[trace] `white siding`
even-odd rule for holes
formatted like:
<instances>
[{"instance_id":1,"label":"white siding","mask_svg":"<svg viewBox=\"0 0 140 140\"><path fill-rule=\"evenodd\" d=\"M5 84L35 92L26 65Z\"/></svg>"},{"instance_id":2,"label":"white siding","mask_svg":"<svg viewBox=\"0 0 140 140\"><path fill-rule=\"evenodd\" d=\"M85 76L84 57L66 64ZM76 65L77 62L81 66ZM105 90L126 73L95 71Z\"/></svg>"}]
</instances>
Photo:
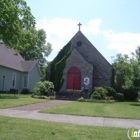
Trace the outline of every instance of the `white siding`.
<instances>
[{"instance_id":1,"label":"white siding","mask_svg":"<svg viewBox=\"0 0 140 140\"><path fill-rule=\"evenodd\" d=\"M11 87L12 89L12 83L13 73L17 74L16 75L16 79L15 88L19 90L20 92L21 90L21 84L22 72L12 69L0 66L0 90L2 90L6 91L10 90ZM3 76L5 76L4 81L3 83Z\"/></svg>"},{"instance_id":2,"label":"white siding","mask_svg":"<svg viewBox=\"0 0 140 140\"><path fill-rule=\"evenodd\" d=\"M29 73L29 78L28 76L29 80L29 85L28 83L29 87L29 90L32 92L38 81L39 83L40 79L40 75L39 70L37 65L37 63Z\"/></svg>"}]
</instances>

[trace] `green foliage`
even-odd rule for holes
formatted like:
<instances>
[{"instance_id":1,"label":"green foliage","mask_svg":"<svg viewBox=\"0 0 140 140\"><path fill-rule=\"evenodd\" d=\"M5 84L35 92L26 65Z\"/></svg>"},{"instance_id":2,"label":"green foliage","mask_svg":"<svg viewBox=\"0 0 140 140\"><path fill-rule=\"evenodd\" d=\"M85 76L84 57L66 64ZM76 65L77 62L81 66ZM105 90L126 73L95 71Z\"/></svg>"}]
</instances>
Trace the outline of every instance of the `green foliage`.
<instances>
[{"instance_id":1,"label":"green foliage","mask_svg":"<svg viewBox=\"0 0 140 140\"><path fill-rule=\"evenodd\" d=\"M96 99L101 100L102 96L101 98L100 92L99 94L97 91L94 91L91 96L91 99Z\"/></svg>"},{"instance_id":2,"label":"green foliage","mask_svg":"<svg viewBox=\"0 0 140 140\"><path fill-rule=\"evenodd\" d=\"M66 65L66 61L70 54L71 54L71 50L66 56L62 58L62 60L57 63L56 62L55 69L55 90L58 91L59 91L62 86L64 81L62 77L63 75L63 71Z\"/></svg>"},{"instance_id":3,"label":"green foliage","mask_svg":"<svg viewBox=\"0 0 140 140\"><path fill-rule=\"evenodd\" d=\"M119 101L124 101L124 94L122 93L116 93L116 100Z\"/></svg>"},{"instance_id":4,"label":"green foliage","mask_svg":"<svg viewBox=\"0 0 140 140\"><path fill-rule=\"evenodd\" d=\"M129 62L130 60L128 56L128 55L117 54L116 57L113 58L113 62L114 62L112 65L114 69L114 79L115 89L120 92L122 92L123 88L123 84L124 86L126 81L127 76L129 76L132 72L132 70Z\"/></svg>"},{"instance_id":5,"label":"green foliage","mask_svg":"<svg viewBox=\"0 0 140 140\"><path fill-rule=\"evenodd\" d=\"M46 77L46 70L49 64L48 62L46 65L46 66L40 68L41 72L41 81L45 81Z\"/></svg>"},{"instance_id":6,"label":"green foliage","mask_svg":"<svg viewBox=\"0 0 140 140\"><path fill-rule=\"evenodd\" d=\"M114 97L112 96L107 96L106 95L105 100L114 100Z\"/></svg>"},{"instance_id":7,"label":"green foliage","mask_svg":"<svg viewBox=\"0 0 140 140\"><path fill-rule=\"evenodd\" d=\"M46 98L49 100L55 100L57 98L54 96L50 96Z\"/></svg>"},{"instance_id":8,"label":"green foliage","mask_svg":"<svg viewBox=\"0 0 140 140\"><path fill-rule=\"evenodd\" d=\"M28 7L26 2L23 0L0 0L0 40L2 40L6 45L11 47L19 51L29 47L30 45L34 46L36 45L38 40L37 35L37 33L35 27L35 19L33 15L31 13L30 7Z\"/></svg>"},{"instance_id":9,"label":"green foliage","mask_svg":"<svg viewBox=\"0 0 140 140\"><path fill-rule=\"evenodd\" d=\"M42 102L46 101L45 102L48 100L42 100L38 99L38 100L33 98L32 99L30 94L11 94L7 93L9 94L1 94L0 97L0 109L4 108L8 108L20 106L31 104Z\"/></svg>"},{"instance_id":10,"label":"green foliage","mask_svg":"<svg viewBox=\"0 0 140 140\"><path fill-rule=\"evenodd\" d=\"M50 74L49 78L50 78L49 80L54 83L55 87L55 90L58 91L61 87L63 83L62 75L63 73L64 67L65 69L66 61L67 57L70 55L70 51L71 45L69 42L67 45L62 48L54 60L50 63L49 68L50 66ZM59 67L60 65L60 69Z\"/></svg>"},{"instance_id":11,"label":"green foliage","mask_svg":"<svg viewBox=\"0 0 140 140\"><path fill-rule=\"evenodd\" d=\"M34 94L37 95L43 95L47 94L47 92L51 89L49 88L54 88L54 86L52 82L47 81L41 82L42 81L38 82L36 86L33 91Z\"/></svg>"},{"instance_id":12,"label":"green foliage","mask_svg":"<svg viewBox=\"0 0 140 140\"><path fill-rule=\"evenodd\" d=\"M52 100L56 99L56 96L49 96L39 95L35 95L33 93L31 97L33 98L42 99Z\"/></svg>"},{"instance_id":13,"label":"green foliage","mask_svg":"<svg viewBox=\"0 0 140 140\"><path fill-rule=\"evenodd\" d=\"M124 91L124 99L130 101L135 101L138 97L138 93L140 90L140 88L131 88L127 89L124 89L123 93Z\"/></svg>"},{"instance_id":14,"label":"green foliage","mask_svg":"<svg viewBox=\"0 0 140 140\"><path fill-rule=\"evenodd\" d=\"M49 88L54 88L54 84L53 83L48 81L44 81L43 84L45 85L46 91L44 92L47 92L51 89Z\"/></svg>"},{"instance_id":15,"label":"green foliage","mask_svg":"<svg viewBox=\"0 0 140 140\"><path fill-rule=\"evenodd\" d=\"M138 92L138 99L140 99L140 92Z\"/></svg>"},{"instance_id":16,"label":"green foliage","mask_svg":"<svg viewBox=\"0 0 140 140\"><path fill-rule=\"evenodd\" d=\"M100 95L102 99L106 99L105 98L107 94L107 90L105 88L101 87L95 87L94 91L97 91Z\"/></svg>"},{"instance_id":17,"label":"green foliage","mask_svg":"<svg viewBox=\"0 0 140 140\"><path fill-rule=\"evenodd\" d=\"M90 140L98 140L96 139L105 140L109 140L111 137L111 140L123 140L127 139L126 134L127 130L123 128L107 127L92 126L84 125L79 125L66 123L54 122L39 120L28 119L0 116L0 126L1 124L0 131L0 139L3 140ZM94 132L94 136L93 134Z\"/></svg>"},{"instance_id":18,"label":"green foliage","mask_svg":"<svg viewBox=\"0 0 140 140\"><path fill-rule=\"evenodd\" d=\"M46 57L51 53L52 49L52 47L50 43L47 43L46 45L46 32L42 29L41 29L37 31L37 36L38 40L37 45L33 46L35 45L31 45L27 48L20 52L20 53L25 60L37 60L39 61L39 65L41 69L43 69L47 62L45 57Z\"/></svg>"},{"instance_id":19,"label":"green foliage","mask_svg":"<svg viewBox=\"0 0 140 140\"><path fill-rule=\"evenodd\" d=\"M98 103L114 103L116 101L112 99L104 100L90 99L86 99L82 97L81 96L78 100L78 102L85 102Z\"/></svg>"},{"instance_id":20,"label":"green foliage","mask_svg":"<svg viewBox=\"0 0 140 140\"><path fill-rule=\"evenodd\" d=\"M106 95L109 96L115 97L116 93L116 91L113 87L107 86L102 87L105 88L107 91Z\"/></svg>"},{"instance_id":21,"label":"green foliage","mask_svg":"<svg viewBox=\"0 0 140 140\"><path fill-rule=\"evenodd\" d=\"M23 88L21 92L21 94L29 94L30 92L30 90L26 88Z\"/></svg>"},{"instance_id":22,"label":"green foliage","mask_svg":"<svg viewBox=\"0 0 140 140\"><path fill-rule=\"evenodd\" d=\"M136 100L138 96L138 92L140 91L140 47L138 47L129 59L128 55L124 55L118 54L114 60L113 66L115 73L114 81L115 85L116 86L114 86L118 93L119 92L123 92L124 94L124 99L127 100Z\"/></svg>"},{"instance_id":23,"label":"green foliage","mask_svg":"<svg viewBox=\"0 0 140 140\"><path fill-rule=\"evenodd\" d=\"M81 97L77 100L80 102L84 102L86 100L82 97Z\"/></svg>"}]
</instances>

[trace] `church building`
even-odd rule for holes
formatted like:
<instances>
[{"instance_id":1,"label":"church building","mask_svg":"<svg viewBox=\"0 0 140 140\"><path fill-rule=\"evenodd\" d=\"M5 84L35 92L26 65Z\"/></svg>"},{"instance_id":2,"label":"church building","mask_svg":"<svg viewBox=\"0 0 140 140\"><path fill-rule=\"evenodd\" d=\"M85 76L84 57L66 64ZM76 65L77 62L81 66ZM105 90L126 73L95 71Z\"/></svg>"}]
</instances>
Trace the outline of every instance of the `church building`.
<instances>
[{"instance_id":1,"label":"church building","mask_svg":"<svg viewBox=\"0 0 140 140\"><path fill-rule=\"evenodd\" d=\"M51 62L47 69L46 78L46 80L50 80L50 81L54 82L54 85L58 85L58 80L56 84L56 79L51 80L50 76L52 73L52 71L56 78L56 74L57 74L58 76L60 71L60 75L62 74L61 80L59 82L62 82L58 91L58 92L69 93L76 93L80 94L83 89L87 89L88 93L92 93L94 89L94 87L105 86L110 86L112 85L113 77L112 70L113 70L111 65L103 56L92 44L84 35L80 30L80 28L81 24L79 22L78 27L79 25L79 30L73 37L69 42L70 46L69 48L70 52L68 56L65 54L62 58L60 62L64 60L65 58L65 65L64 69L63 69L56 73L51 70L52 64L56 62L56 59L58 56ZM58 63L54 65L55 69ZM65 50L67 49L66 47ZM60 54L59 52L58 55Z\"/></svg>"}]
</instances>

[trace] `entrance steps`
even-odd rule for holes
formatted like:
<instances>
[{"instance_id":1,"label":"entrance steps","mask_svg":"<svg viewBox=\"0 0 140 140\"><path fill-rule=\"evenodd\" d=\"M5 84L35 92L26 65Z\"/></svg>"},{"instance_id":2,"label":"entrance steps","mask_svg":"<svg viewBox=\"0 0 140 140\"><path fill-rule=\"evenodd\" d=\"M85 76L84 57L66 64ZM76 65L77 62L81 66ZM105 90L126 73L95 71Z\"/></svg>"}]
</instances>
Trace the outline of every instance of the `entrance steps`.
<instances>
[{"instance_id":1,"label":"entrance steps","mask_svg":"<svg viewBox=\"0 0 140 140\"><path fill-rule=\"evenodd\" d=\"M81 93L77 92L57 92L56 95L56 99L65 100L78 100L81 96L80 97Z\"/></svg>"}]
</instances>

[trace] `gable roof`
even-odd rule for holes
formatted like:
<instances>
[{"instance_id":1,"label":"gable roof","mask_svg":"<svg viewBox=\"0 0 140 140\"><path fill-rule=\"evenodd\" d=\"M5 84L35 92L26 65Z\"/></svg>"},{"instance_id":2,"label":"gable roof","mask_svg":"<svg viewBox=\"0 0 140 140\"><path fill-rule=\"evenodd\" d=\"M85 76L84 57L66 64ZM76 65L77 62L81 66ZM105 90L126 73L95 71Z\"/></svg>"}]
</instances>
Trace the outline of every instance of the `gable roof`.
<instances>
[{"instance_id":1,"label":"gable roof","mask_svg":"<svg viewBox=\"0 0 140 140\"><path fill-rule=\"evenodd\" d=\"M5 46L4 44L0 44L0 66L2 66L13 69L23 72L27 72L31 71L31 70L33 67L37 62L37 60L29 61L25 61L20 54L17 53L14 49L10 49Z\"/></svg>"},{"instance_id":2,"label":"gable roof","mask_svg":"<svg viewBox=\"0 0 140 140\"><path fill-rule=\"evenodd\" d=\"M95 70L96 71L101 74L103 78L104 76L104 79L109 79L111 74L109 73L112 73L112 67L111 65L105 58L96 48L84 35L81 31L78 31L72 38L69 42L71 43L71 49L76 48L79 53L80 54L89 62L94 66ZM81 44L79 47L77 44L80 40Z\"/></svg>"},{"instance_id":3,"label":"gable roof","mask_svg":"<svg viewBox=\"0 0 140 140\"><path fill-rule=\"evenodd\" d=\"M33 67L37 62L38 61L21 61L21 64L24 72L28 72L31 71L31 70Z\"/></svg>"},{"instance_id":4,"label":"gable roof","mask_svg":"<svg viewBox=\"0 0 140 140\"><path fill-rule=\"evenodd\" d=\"M106 63L111 66L111 65L106 59L97 49L86 37L81 31L78 31L72 38L70 41L72 45L72 47L76 47L78 50L83 56L84 57L89 61L90 61L92 57L94 60L95 54L99 54L97 55L101 58L98 59L103 59L105 63ZM83 51L80 47L75 46L75 43L78 41L82 41L82 45L86 47ZM89 56L91 57L86 56L87 51L89 55L89 51L92 53L90 54L94 54ZM95 64L92 62L91 62L91 63Z\"/></svg>"}]
</instances>

